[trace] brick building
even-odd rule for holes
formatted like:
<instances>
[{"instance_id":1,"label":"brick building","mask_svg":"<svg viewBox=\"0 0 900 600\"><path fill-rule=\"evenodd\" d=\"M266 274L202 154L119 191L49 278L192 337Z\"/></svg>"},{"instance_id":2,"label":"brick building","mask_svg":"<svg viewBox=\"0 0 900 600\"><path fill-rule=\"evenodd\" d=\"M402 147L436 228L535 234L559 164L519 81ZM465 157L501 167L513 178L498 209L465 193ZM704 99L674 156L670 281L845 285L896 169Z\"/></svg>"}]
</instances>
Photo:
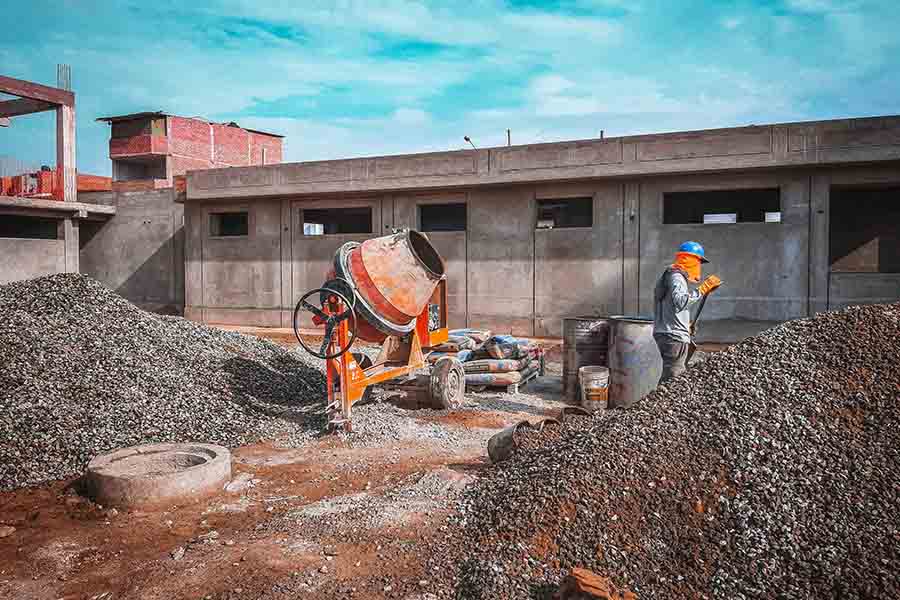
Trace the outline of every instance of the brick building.
<instances>
[{"instance_id":1,"label":"brick building","mask_svg":"<svg viewBox=\"0 0 900 600\"><path fill-rule=\"evenodd\" d=\"M113 174L113 189L120 191L138 191L172 187L174 178L191 170L272 164L282 162L282 136L243 128L235 123L213 123L200 118L186 118L159 112L141 112L127 115L104 117L97 120L111 124L109 148Z\"/></svg>"},{"instance_id":2,"label":"brick building","mask_svg":"<svg viewBox=\"0 0 900 600\"><path fill-rule=\"evenodd\" d=\"M60 171L44 166L40 170L0 178L0 196L60 199L59 189L61 178ZM111 178L103 176L76 173L76 192L88 192L107 191L111 190Z\"/></svg>"}]
</instances>

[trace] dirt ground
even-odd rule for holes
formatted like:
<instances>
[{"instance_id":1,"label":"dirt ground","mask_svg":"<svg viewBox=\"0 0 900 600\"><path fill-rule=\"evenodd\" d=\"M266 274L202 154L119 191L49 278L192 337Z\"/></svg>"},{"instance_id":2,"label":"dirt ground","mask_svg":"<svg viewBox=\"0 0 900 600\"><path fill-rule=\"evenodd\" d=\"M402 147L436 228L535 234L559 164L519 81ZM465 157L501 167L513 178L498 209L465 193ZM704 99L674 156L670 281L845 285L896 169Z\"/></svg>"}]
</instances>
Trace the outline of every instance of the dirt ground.
<instances>
[{"instance_id":1,"label":"dirt ground","mask_svg":"<svg viewBox=\"0 0 900 600\"><path fill-rule=\"evenodd\" d=\"M464 406L454 411L412 410L401 400L387 400L355 408L353 436L326 435L299 447L284 447L276 440L233 450L233 482L218 495L191 504L144 511L119 511L100 506L76 494L76 480L0 494L0 537L10 525L15 531L0 539L0 600L121 600L343 598L382 598L425 599L431 597L431 558L442 543L441 529L454 499L489 463L486 448L489 437L513 423L558 415L561 408L561 348L558 342L541 341L546 351L547 375L530 383L516 395L493 391L467 394ZM272 340L288 345L295 343L290 337L274 335Z\"/></svg>"},{"instance_id":2,"label":"dirt ground","mask_svg":"<svg viewBox=\"0 0 900 600\"><path fill-rule=\"evenodd\" d=\"M0 599L141 600L271 598L428 598L431 584L428 560L441 543L441 527L454 497L487 465L486 443L494 433L523 419L535 420L560 412L560 378L551 374L532 382L517 395L489 391L467 395L465 406L455 411L411 410L386 402L359 407L360 433L349 436L323 436L301 447L281 447L276 440L233 450L233 481L221 494L192 504L149 511L115 511L78 496L74 480L0 494L0 536L7 525L15 531L0 540ZM551 360L550 374L560 367Z\"/></svg>"}]
</instances>

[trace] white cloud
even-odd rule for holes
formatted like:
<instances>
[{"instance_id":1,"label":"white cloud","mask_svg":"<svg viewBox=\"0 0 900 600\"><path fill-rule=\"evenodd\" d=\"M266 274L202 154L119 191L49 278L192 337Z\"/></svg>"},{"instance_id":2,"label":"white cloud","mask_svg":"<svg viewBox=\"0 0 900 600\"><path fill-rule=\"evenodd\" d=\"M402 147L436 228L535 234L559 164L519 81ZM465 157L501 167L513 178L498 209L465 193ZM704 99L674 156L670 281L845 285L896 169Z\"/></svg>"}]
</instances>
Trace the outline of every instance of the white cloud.
<instances>
[{"instance_id":1,"label":"white cloud","mask_svg":"<svg viewBox=\"0 0 900 600\"><path fill-rule=\"evenodd\" d=\"M728 17L721 20L721 24L724 28L728 30L732 30L736 29L742 25L743 19L739 17Z\"/></svg>"},{"instance_id":2,"label":"white cloud","mask_svg":"<svg viewBox=\"0 0 900 600\"><path fill-rule=\"evenodd\" d=\"M798 12L815 13L843 12L855 10L859 8L859 3L851 0L787 0L786 5L791 9Z\"/></svg>"}]
</instances>

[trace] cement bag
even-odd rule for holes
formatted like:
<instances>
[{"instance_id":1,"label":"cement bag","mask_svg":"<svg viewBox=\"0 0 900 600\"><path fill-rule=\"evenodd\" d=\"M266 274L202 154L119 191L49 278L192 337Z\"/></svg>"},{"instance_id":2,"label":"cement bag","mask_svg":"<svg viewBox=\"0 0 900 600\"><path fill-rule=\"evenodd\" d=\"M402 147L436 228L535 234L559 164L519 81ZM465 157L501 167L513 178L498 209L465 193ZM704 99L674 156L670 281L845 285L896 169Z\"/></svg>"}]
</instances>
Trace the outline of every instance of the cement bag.
<instances>
[{"instance_id":1,"label":"cement bag","mask_svg":"<svg viewBox=\"0 0 900 600\"><path fill-rule=\"evenodd\" d=\"M534 358L529 356L521 359L486 359L470 361L464 365L465 374L474 373L502 373L516 371L520 371L530 365Z\"/></svg>"},{"instance_id":2,"label":"cement bag","mask_svg":"<svg viewBox=\"0 0 900 600\"><path fill-rule=\"evenodd\" d=\"M466 374L465 378L467 386L504 386L519 383L522 379L522 373L518 371L501 373L488 373Z\"/></svg>"},{"instance_id":3,"label":"cement bag","mask_svg":"<svg viewBox=\"0 0 900 600\"><path fill-rule=\"evenodd\" d=\"M492 337L492 332L488 330L483 330L471 329L465 328L467 329L454 329L449 332L449 336L456 336L469 337L478 345L482 344Z\"/></svg>"},{"instance_id":4,"label":"cement bag","mask_svg":"<svg viewBox=\"0 0 900 600\"><path fill-rule=\"evenodd\" d=\"M447 357L453 357L464 363L470 359L475 352L471 350L462 350L458 352L447 352L433 351L429 353L426 359L428 363L436 363L440 358Z\"/></svg>"},{"instance_id":5,"label":"cement bag","mask_svg":"<svg viewBox=\"0 0 900 600\"><path fill-rule=\"evenodd\" d=\"M438 352L458 352L462 350L470 350L474 349L476 345L475 341L468 337L462 336L450 336L447 341L431 349Z\"/></svg>"},{"instance_id":6,"label":"cement bag","mask_svg":"<svg viewBox=\"0 0 900 600\"><path fill-rule=\"evenodd\" d=\"M504 335L506 336L494 336L485 342L483 348L491 358L498 359L519 358L519 340L512 336Z\"/></svg>"}]
</instances>

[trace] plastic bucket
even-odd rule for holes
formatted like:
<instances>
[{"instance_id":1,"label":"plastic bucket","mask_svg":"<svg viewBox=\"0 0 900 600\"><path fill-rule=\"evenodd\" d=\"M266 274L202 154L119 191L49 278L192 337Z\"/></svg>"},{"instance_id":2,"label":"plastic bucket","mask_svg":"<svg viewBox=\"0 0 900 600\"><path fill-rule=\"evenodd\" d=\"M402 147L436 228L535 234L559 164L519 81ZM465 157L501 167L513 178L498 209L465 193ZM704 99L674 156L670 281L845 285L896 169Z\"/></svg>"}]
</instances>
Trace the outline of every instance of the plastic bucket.
<instances>
[{"instance_id":1,"label":"plastic bucket","mask_svg":"<svg viewBox=\"0 0 900 600\"><path fill-rule=\"evenodd\" d=\"M579 379L582 396L581 405L587 409L593 411L606 409L608 404L608 399L609 381L610 373L608 367L598 366L584 366L579 368Z\"/></svg>"}]
</instances>

